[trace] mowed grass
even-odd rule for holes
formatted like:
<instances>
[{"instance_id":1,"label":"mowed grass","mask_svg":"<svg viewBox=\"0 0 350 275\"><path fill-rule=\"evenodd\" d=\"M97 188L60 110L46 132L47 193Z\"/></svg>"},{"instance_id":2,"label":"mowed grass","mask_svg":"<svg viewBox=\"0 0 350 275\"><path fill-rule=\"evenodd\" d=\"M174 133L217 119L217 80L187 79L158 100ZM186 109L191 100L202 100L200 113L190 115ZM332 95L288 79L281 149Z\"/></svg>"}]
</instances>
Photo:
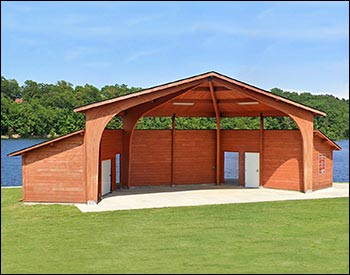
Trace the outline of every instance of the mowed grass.
<instances>
[{"instance_id":1,"label":"mowed grass","mask_svg":"<svg viewBox=\"0 0 350 275\"><path fill-rule=\"evenodd\" d=\"M237 204L122 211L91 213L81 213L75 206L51 205L24 205L21 201L21 189L1 189L1 273L166 273L313 273L317 274L334 273L349 273L349 198L261 203Z\"/></svg>"}]
</instances>

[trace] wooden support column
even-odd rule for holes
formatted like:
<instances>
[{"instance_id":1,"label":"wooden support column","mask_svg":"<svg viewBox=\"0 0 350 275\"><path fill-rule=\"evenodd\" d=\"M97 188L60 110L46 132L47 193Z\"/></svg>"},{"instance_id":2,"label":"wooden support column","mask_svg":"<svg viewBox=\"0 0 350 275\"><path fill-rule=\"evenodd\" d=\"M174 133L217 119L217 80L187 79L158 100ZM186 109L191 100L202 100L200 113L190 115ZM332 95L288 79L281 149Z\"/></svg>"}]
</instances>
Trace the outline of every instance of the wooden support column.
<instances>
[{"instance_id":1,"label":"wooden support column","mask_svg":"<svg viewBox=\"0 0 350 275\"><path fill-rule=\"evenodd\" d=\"M172 187L175 186L175 180L174 176L175 170L175 136L176 124L175 117L176 119L176 114L173 114L172 119L172 131L171 148L171 185Z\"/></svg>"},{"instance_id":2,"label":"wooden support column","mask_svg":"<svg viewBox=\"0 0 350 275\"><path fill-rule=\"evenodd\" d=\"M120 184L121 188L129 188L130 186L130 167L131 161L130 163L131 147L131 132L124 131L123 136L123 154L121 158L121 164L122 162L121 169L121 180Z\"/></svg>"},{"instance_id":3,"label":"wooden support column","mask_svg":"<svg viewBox=\"0 0 350 275\"><path fill-rule=\"evenodd\" d=\"M87 204L96 204L98 201L99 178L100 164L100 143L103 131L104 131L105 127L114 115L99 117L98 112L91 110L86 113L86 126L84 138L84 144L85 150L84 154L85 158L85 168L84 166L86 176L85 180L86 184L86 200Z\"/></svg>"},{"instance_id":4,"label":"wooden support column","mask_svg":"<svg viewBox=\"0 0 350 275\"><path fill-rule=\"evenodd\" d=\"M264 156L263 158L264 152L264 145L263 147L264 141L264 120L263 115L264 114L260 113L260 128L259 137L260 141L259 148L260 148L259 161L260 165L259 170L259 175L260 179L259 184L261 186L265 185L263 183L263 164Z\"/></svg>"},{"instance_id":5,"label":"wooden support column","mask_svg":"<svg viewBox=\"0 0 350 275\"><path fill-rule=\"evenodd\" d=\"M122 188L130 188L130 173L131 163L130 159L131 155L131 149L132 135L137 122L140 118L139 114L135 114L131 113L130 115L126 115L123 119L123 153L121 159L121 182L120 184Z\"/></svg>"},{"instance_id":6,"label":"wooden support column","mask_svg":"<svg viewBox=\"0 0 350 275\"><path fill-rule=\"evenodd\" d=\"M313 114L306 112L301 113L303 114L293 115L289 115L295 122L297 124L302 136L302 142L303 164L303 171L304 193L312 192L313 186L313 130Z\"/></svg>"},{"instance_id":7,"label":"wooden support column","mask_svg":"<svg viewBox=\"0 0 350 275\"><path fill-rule=\"evenodd\" d=\"M218 107L217 100L214 92L214 88L211 77L207 80L209 81L209 86L212 100L215 112L216 120L216 185L219 185L220 183L220 113Z\"/></svg>"}]
</instances>

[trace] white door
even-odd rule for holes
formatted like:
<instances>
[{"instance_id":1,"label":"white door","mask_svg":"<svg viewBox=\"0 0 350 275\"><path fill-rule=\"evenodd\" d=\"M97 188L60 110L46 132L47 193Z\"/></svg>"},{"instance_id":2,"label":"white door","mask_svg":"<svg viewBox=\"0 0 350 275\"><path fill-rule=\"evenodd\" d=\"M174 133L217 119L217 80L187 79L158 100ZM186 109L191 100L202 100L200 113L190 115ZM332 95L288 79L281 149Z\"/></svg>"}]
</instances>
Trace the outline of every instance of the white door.
<instances>
[{"instance_id":1,"label":"white door","mask_svg":"<svg viewBox=\"0 0 350 275\"><path fill-rule=\"evenodd\" d=\"M245 187L250 188L258 188L259 186L260 181L259 174L259 153L245 153Z\"/></svg>"},{"instance_id":2,"label":"white door","mask_svg":"<svg viewBox=\"0 0 350 275\"><path fill-rule=\"evenodd\" d=\"M101 178L102 184L102 196L104 196L106 194L111 192L111 159L102 161L102 180Z\"/></svg>"}]
</instances>

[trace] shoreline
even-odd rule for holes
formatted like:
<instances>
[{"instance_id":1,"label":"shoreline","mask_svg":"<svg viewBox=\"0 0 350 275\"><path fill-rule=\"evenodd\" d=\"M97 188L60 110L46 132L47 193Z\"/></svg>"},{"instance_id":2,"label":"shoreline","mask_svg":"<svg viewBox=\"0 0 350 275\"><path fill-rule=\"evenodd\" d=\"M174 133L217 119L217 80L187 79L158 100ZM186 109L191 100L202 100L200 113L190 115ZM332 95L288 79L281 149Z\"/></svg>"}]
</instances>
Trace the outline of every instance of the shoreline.
<instances>
[{"instance_id":1,"label":"shoreline","mask_svg":"<svg viewBox=\"0 0 350 275\"><path fill-rule=\"evenodd\" d=\"M26 137L22 137L18 135L14 135L10 136L6 135L1 135L1 140L8 140L25 139L48 139L52 138L52 137L48 135L49 136L42 136Z\"/></svg>"}]
</instances>

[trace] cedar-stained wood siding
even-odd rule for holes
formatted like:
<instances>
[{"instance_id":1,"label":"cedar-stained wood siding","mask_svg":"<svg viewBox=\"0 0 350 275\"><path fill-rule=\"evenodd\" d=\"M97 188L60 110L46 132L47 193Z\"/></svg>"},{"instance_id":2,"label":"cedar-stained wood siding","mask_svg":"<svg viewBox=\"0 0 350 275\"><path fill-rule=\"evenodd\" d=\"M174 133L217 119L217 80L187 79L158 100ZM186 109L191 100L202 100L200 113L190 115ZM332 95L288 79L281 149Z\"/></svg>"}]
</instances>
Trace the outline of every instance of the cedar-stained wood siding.
<instances>
[{"instance_id":1,"label":"cedar-stained wood siding","mask_svg":"<svg viewBox=\"0 0 350 275\"><path fill-rule=\"evenodd\" d=\"M83 148L83 135L75 135L70 137L33 150L23 155L23 162L25 174L23 178L24 197L24 201L33 202L85 202L85 192Z\"/></svg>"}]
</instances>

